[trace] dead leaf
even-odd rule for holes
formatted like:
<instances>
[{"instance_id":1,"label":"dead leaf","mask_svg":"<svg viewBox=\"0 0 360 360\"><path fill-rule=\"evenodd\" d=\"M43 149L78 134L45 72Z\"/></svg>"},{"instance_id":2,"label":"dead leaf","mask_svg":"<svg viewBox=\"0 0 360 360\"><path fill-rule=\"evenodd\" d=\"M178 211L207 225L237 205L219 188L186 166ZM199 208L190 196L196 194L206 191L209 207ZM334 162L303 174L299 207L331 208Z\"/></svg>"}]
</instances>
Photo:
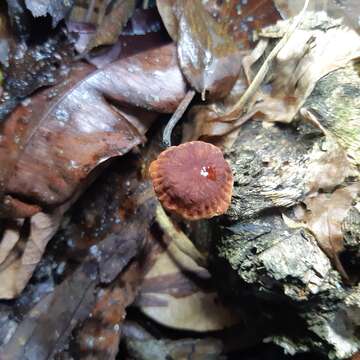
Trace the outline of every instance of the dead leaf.
<instances>
[{"instance_id":1,"label":"dead leaf","mask_svg":"<svg viewBox=\"0 0 360 360\"><path fill-rule=\"evenodd\" d=\"M68 247L59 252L54 244L55 254L49 255L57 257L58 263L65 263L65 277L62 283L56 287L49 299L43 298L19 325L17 331L0 355L0 359L23 359L23 354L30 353L38 360L46 359L74 339L74 346L78 349L79 343L85 346L84 340L88 339L87 346L91 346L91 335L100 331L107 339L94 343L99 351L104 342L109 341L105 359L109 359L108 354L117 351L116 342L121 335L121 324L124 318L126 308L137 294L138 287L148 266L148 259L156 242L149 241L151 225L155 216L156 202L153 193L149 191L151 185L148 180L139 177L139 167L142 163L139 157L129 156L125 158L116 159L78 202L73 212L73 216L64 229L66 239L71 240L71 245L66 241ZM117 304L108 306L115 299ZM60 233L56 241L65 235ZM81 264L74 270L74 264ZM85 325L81 327L83 320Z\"/></svg>"},{"instance_id":2,"label":"dead leaf","mask_svg":"<svg viewBox=\"0 0 360 360\"><path fill-rule=\"evenodd\" d=\"M360 25L358 21L357 16L360 12L360 3L356 0L341 0L341 2L334 0L328 0L323 2L319 1L314 1L309 4L309 11L324 11L333 18L343 18L346 25L355 28L359 33L360 29ZM302 3L296 0L274 0L275 5L284 18L289 18L297 15L301 9Z\"/></svg>"},{"instance_id":3,"label":"dead leaf","mask_svg":"<svg viewBox=\"0 0 360 360\"><path fill-rule=\"evenodd\" d=\"M157 5L166 27L170 35L178 43L178 52L180 64L185 75L188 80L196 90L204 95L207 90L212 97L221 98L228 94L238 76L241 66L241 50L249 47L249 38L251 31L264 25L275 22L279 17L277 12L271 0L249 1L241 4L237 1L218 2L214 0L205 3L198 0L175 0L171 1L157 0Z\"/></svg>"},{"instance_id":4,"label":"dead leaf","mask_svg":"<svg viewBox=\"0 0 360 360\"><path fill-rule=\"evenodd\" d=\"M142 166L142 162L133 158L119 159L112 165L110 170L99 179L95 185L96 190L83 197L78 205L79 215L75 209L76 218L72 220L73 231L68 235L74 239L74 246L80 250L89 249L90 253L99 261L98 277L102 285L99 291L97 301L86 320L74 330L72 342L70 348L81 349L81 354L81 358L88 359L93 354L100 359L114 359L118 351L118 344L122 335L122 327L126 314L126 309L133 301L138 292L149 262L158 246L150 234L146 231L142 235L125 242L123 247L122 235L118 233L122 228L125 235L130 231L142 231L150 228L155 211L156 200L153 193L149 191L151 185L147 179L139 178L138 166ZM118 273L118 269L123 267L131 258L135 258L126 270L115 279L114 278ZM78 351L73 354L74 358L80 356ZM98 241L105 236L105 244ZM109 260L102 261L105 257Z\"/></svg>"},{"instance_id":5,"label":"dead leaf","mask_svg":"<svg viewBox=\"0 0 360 360\"><path fill-rule=\"evenodd\" d=\"M119 204L121 204L121 216L132 216L135 207L140 205L142 201L146 201L153 195L146 197L147 190L150 186L148 182L139 182L138 176L128 159L121 167L121 176L106 178L102 180L103 187L101 189L96 207L91 203L94 199L90 196L86 197L87 202L83 203L81 209L88 209L86 218L79 222L84 225L79 231L85 239L91 237L93 241L79 239L79 242L86 242L87 247L92 245L91 252L98 260L99 279L105 283L111 282L117 275L117 269L125 265L140 249L145 238L138 242L125 243L126 247L119 247L117 229L122 226L124 219L120 218ZM30 236L20 237L18 228L9 225L0 244L0 257L2 266L0 262L0 279L4 279L3 285L0 289L0 298L13 298L20 293L28 281L41 258L46 245L57 229L64 212L71 204L67 203L46 214L40 212L31 218ZM155 212L155 206L153 210L145 209L143 215L141 210L137 210L137 216L143 219ZM107 213L111 220L107 226L103 219L100 224L92 219L101 218ZM105 245L97 244L104 236L108 236ZM80 193L76 193L71 199L72 203L76 200ZM136 202L129 198L129 192L136 198ZM132 113L128 111L127 116L131 120ZM94 233L89 233L89 227L94 229ZM102 236L99 227L105 232ZM131 232L131 224L127 230ZM109 181L114 177L116 181ZM88 224L91 219L92 223Z\"/></svg>"},{"instance_id":6,"label":"dead leaf","mask_svg":"<svg viewBox=\"0 0 360 360\"><path fill-rule=\"evenodd\" d=\"M120 111L109 103L106 99L131 106L141 107L156 112L173 112L185 94L186 86L177 64L174 45L170 44L154 49L145 51L122 59L95 73L92 66L84 64L77 64L66 81L49 90L45 90L32 98L30 104L18 108L4 124L0 146L0 157L2 165L0 172L0 178L3 185L3 192L23 198L31 198L33 202L55 206L62 203L71 197L82 182L95 166L114 156L122 155L143 141L143 135L155 115L151 113L140 112L141 119L134 120L140 115L137 111L129 110Z\"/></svg>"},{"instance_id":7,"label":"dead leaf","mask_svg":"<svg viewBox=\"0 0 360 360\"><path fill-rule=\"evenodd\" d=\"M13 218L25 218L30 217L41 211L41 207L37 205L25 203L18 199L14 198L10 195L6 195L3 202L4 204L4 209L8 209L4 212L6 212L6 216L4 217Z\"/></svg>"},{"instance_id":8,"label":"dead leaf","mask_svg":"<svg viewBox=\"0 0 360 360\"><path fill-rule=\"evenodd\" d=\"M353 202L356 198L360 190L360 184L356 183L336 190L331 194L322 193L314 197L307 197L304 201L308 210L301 219L315 236L318 243L321 248L334 263L342 275L346 274L342 268L338 255L343 249L343 240L342 223L346 216Z\"/></svg>"},{"instance_id":9,"label":"dead leaf","mask_svg":"<svg viewBox=\"0 0 360 360\"><path fill-rule=\"evenodd\" d=\"M196 131L188 131L191 137L201 136L206 139L217 141L226 135L225 139L231 145L232 141L227 139L235 129L239 131L240 126L250 118L255 118L268 121L291 122L314 88L318 80L330 72L349 63L360 55L360 36L353 30L343 25L340 19L336 20L329 18L324 12L320 13L307 12L302 24L291 36L287 43L282 47L274 61L273 65L262 86L253 96L246 109L241 108L237 109L234 101L226 103L213 104L209 107L198 107L191 113ZM285 34L290 25L290 21L279 21L277 25L268 27L260 31L260 40L255 49L248 55L243 58L243 68L245 77L250 83L264 60L274 47L275 43ZM235 85L232 91L233 95L238 94L238 102L245 90L236 91ZM244 84L240 76L238 84L240 90ZM229 116L233 113L237 113L237 116ZM339 47L334 44L342 43Z\"/></svg>"},{"instance_id":10,"label":"dead leaf","mask_svg":"<svg viewBox=\"0 0 360 360\"><path fill-rule=\"evenodd\" d=\"M136 212L131 215L118 226L116 233L111 233L97 245L97 249L90 251L90 255L85 258L77 270L69 277L55 288L54 292L42 299L17 327L16 332L0 353L0 359L22 360L26 356L39 360L45 360L62 350L64 344L77 324L86 319L96 303L95 288L101 284L107 284L115 279L142 247L154 215L155 208L154 199L148 199L136 208ZM124 279L128 279L124 286L128 286L136 288L137 276L141 276L142 272L129 267L129 273L124 273ZM132 291L129 287L123 295L124 303L131 302ZM144 263L140 261L136 266L143 267Z\"/></svg>"},{"instance_id":11,"label":"dead leaf","mask_svg":"<svg viewBox=\"0 0 360 360\"><path fill-rule=\"evenodd\" d=\"M309 163L305 180L306 189L308 193L315 193L320 190L325 191L331 191L339 185L343 183L345 179L351 176L356 176L356 171L349 161L343 148L340 146L332 135L328 134L320 147L316 143L309 156Z\"/></svg>"},{"instance_id":12,"label":"dead leaf","mask_svg":"<svg viewBox=\"0 0 360 360\"><path fill-rule=\"evenodd\" d=\"M179 248L176 243L170 239L170 243L164 252L159 253L145 277L137 303L141 310L148 316L154 320L164 325L178 329L198 331L210 331L222 329L233 325L239 321L237 317L228 309L222 305L216 293L212 288L209 282L211 276L206 269L197 265L193 259ZM194 248L194 252L198 251Z\"/></svg>"},{"instance_id":13,"label":"dead leaf","mask_svg":"<svg viewBox=\"0 0 360 360\"><path fill-rule=\"evenodd\" d=\"M119 345L122 334L122 325L126 315L126 307L132 303L139 289L143 276L143 270L140 261L135 261L130 265L128 269L115 280L115 284L100 291L99 296L89 318L83 324L77 334L75 342L79 345L80 351L76 355L84 359L89 359L89 353L99 359L115 360L119 349Z\"/></svg>"},{"instance_id":14,"label":"dead leaf","mask_svg":"<svg viewBox=\"0 0 360 360\"><path fill-rule=\"evenodd\" d=\"M5 260L18 241L20 240L20 234L22 226L25 220L21 219L20 220L10 221L5 222L4 227L4 231L0 244L0 264L2 264Z\"/></svg>"},{"instance_id":15,"label":"dead leaf","mask_svg":"<svg viewBox=\"0 0 360 360\"><path fill-rule=\"evenodd\" d=\"M115 61L120 57L125 57L130 56L135 53L143 51L156 47L168 42L163 33L155 32L142 35L120 35L117 41L114 45L101 48L86 55L86 60L90 63L94 65L98 68L102 68Z\"/></svg>"},{"instance_id":16,"label":"dead leaf","mask_svg":"<svg viewBox=\"0 0 360 360\"><path fill-rule=\"evenodd\" d=\"M133 15L129 20L126 26L113 43L113 45L99 47L84 55L87 61L100 68L118 59L120 54L123 56L128 56L133 53L146 50L168 41L160 15L153 7L152 9L136 9ZM96 33L96 25L92 23L86 23L74 17L66 22L68 31L78 36L74 46L78 53L84 53L88 47L89 43Z\"/></svg>"},{"instance_id":17,"label":"dead leaf","mask_svg":"<svg viewBox=\"0 0 360 360\"><path fill-rule=\"evenodd\" d=\"M233 87L227 97L220 101L212 103L208 105L196 105L191 108L188 115L190 122L184 124L183 133L183 142L201 139L206 141L210 141L217 144L223 140L227 134L234 132L235 127L233 123L228 122L224 122L219 119L219 113L223 113L226 112L232 108L239 98L244 92L247 86L247 82L244 73L240 72L239 76Z\"/></svg>"},{"instance_id":18,"label":"dead leaf","mask_svg":"<svg viewBox=\"0 0 360 360\"><path fill-rule=\"evenodd\" d=\"M135 8L135 0L116 0L112 5L109 13L104 16L101 22L98 26L95 33L87 46L87 51L101 45L107 45L112 44L116 42L123 28L132 14Z\"/></svg>"},{"instance_id":19,"label":"dead leaf","mask_svg":"<svg viewBox=\"0 0 360 360\"><path fill-rule=\"evenodd\" d=\"M75 5L69 19L66 22L67 27L70 32L77 34L77 39L75 43L76 50L80 53L95 49L87 55L92 56L93 51L103 53L112 52L124 50L126 45L121 46L121 40L119 44L119 37L127 36L144 35L164 30L160 16L155 8L147 9L134 9L135 0L119 0L113 5L109 6L110 10L104 15L96 14L94 7L92 12L81 7L81 3ZM103 18L99 25L99 16ZM105 45L115 45L109 47Z\"/></svg>"},{"instance_id":20,"label":"dead leaf","mask_svg":"<svg viewBox=\"0 0 360 360\"><path fill-rule=\"evenodd\" d=\"M199 251L196 248L188 237L179 229L175 226L173 222L166 214L162 206L159 204L156 209L156 220L161 229L181 251L183 253L190 257L195 263L203 267L207 266L206 265L206 259L204 255Z\"/></svg>"},{"instance_id":21,"label":"dead leaf","mask_svg":"<svg viewBox=\"0 0 360 360\"><path fill-rule=\"evenodd\" d=\"M13 229L10 227L6 228L0 244L0 299L11 299L20 294L28 282L41 258L47 244L56 232L58 228L64 212L68 209L71 204L67 203L59 207L51 213L46 213L40 212L31 217L30 222L30 235L25 239L20 239L20 234L21 228ZM20 221L21 226L24 221Z\"/></svg>"},{"instance_id":22,"label":"dead leaf","mask_svg":"<svg viewBox=\"0 0 360 360\"><path fill-rule=\"evenodd\" d=\"M146 330L146 329L136 322L132 320L125 320L122 327L123 337L124 335L125 339L130 338L138 340L148 340L153 338L149 331Z\"/></svg>"},{"instance_id":23,"label":"dead leaf","mask_svg":"<svg viewBox=\"0 0 360 360\"><path fill-rule=\"evenodd\" d=\"M42 43L30 45L23 43L12 44L9 65L5 72L6 76L4 86L6 91L12 96L22 99L30 95L36 90L42 87L53 85L64 79L68 74L70 70L70 65L73 61L74 53L71 42L67 39L62 31L51 36Z\"/></svg>"},{"instance_id":24,"label":"dead leaf","mask_svg":"<svg viewBox=\"0 0 360 360\"><path fill-rule=\"evenodd\" d=\"M4 346L0 354L1 359L6 360L18 360L26 358L32 358L40 360L48 359L56 345L61 347L61 340L67 337L76 323L87 315L95 301L95 297L94 292L96 284L95 279L90 276L90 271L96 271L96 264L87 262L87 267L80 267L71 277L56 288L54 292L48 295L39 302L25 317L16 329L15 333L8 343Z\"/></svg>"},{"instance_id":25,"label":"dead leaf","mask_svg":"<svg viewBox=\"0 0 360 360\"><path fill-rule=\"evenodd\" d=\"M331 19L324 13L318 13L308 12L305 17L301 26L293 34L277 55L271 76L271 92L264 87L255 97L256 104L250 111L262 113L267 121L291 122L314 88L318 80L330 72L343 66L360 55L360 36L353 30L343 25L340 20ZM282 36L289 25L289 21L280 21L275 26L264 29L260 34L261 38L269 39L276 39Z\"/></svg>"}]
</instances>

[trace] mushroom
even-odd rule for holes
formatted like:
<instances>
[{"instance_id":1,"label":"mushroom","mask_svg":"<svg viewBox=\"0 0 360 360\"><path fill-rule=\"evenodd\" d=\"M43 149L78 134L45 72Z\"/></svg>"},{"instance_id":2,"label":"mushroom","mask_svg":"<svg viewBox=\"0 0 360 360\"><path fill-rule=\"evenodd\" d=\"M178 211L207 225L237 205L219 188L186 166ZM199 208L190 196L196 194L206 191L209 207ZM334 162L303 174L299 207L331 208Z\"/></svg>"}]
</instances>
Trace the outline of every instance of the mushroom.
<instances>
[{"instance_id":1,"label":"mushroom","mask_svg":"<svg viewBox=\"0 0 360 360\"><path fill-rule=\"evenodd\" d=\"M195 220L209 218L225 213L230 205L233 185L233 178L231 170L220 149L213 145L202 141L194 141L171 147L161 153L156 160L151 163L149 170L150 176L152 180L155 193L162 204L165 208L178 214L184 218L190 220Z\"/></svg>"}]
</instances>

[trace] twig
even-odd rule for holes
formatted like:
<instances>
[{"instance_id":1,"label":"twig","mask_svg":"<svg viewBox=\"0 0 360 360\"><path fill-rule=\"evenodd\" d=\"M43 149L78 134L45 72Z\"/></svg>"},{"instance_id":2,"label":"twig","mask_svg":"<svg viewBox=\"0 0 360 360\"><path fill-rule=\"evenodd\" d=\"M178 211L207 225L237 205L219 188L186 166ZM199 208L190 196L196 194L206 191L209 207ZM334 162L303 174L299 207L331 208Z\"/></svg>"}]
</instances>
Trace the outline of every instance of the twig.
<instances>
[{"instance_id":1,"label":"twig","mask_svg":"<svg viewBox=\"0 0 360 360\"><path fill-rule=\"evenodd\" d=\"M265 77L268 72L273 61L279 52L287 42L296 29L302 21L310 0L305 0L304 6L301 11L296 18L292 25L284 35L283 37L276 45L265 60L258 72L249 86L238 102L234 105L233 109L222 117L223 120L226 119L226 121L232 121L238 118L244 111L245 106L251 99L265 78Z\"/></svg>"},{"instance_id":2,"label":"twig","mask_svg":"<svg viewBox=\"0 0 360 360\"><path fill-rule=\"evenodd\" d=\"M304 120L315 126L320 130L322 131L324 135L329 135L329 133L321 124L317 117L313 112L311 108L302 107L300 110L300 114Z\"/></svg>"},{"instance_id":3,"label":"twig","mask_svg":"<svg viewBox=\"0 0 360 360\"><path fill-rule=\"evenodd\" d=\"M171 146L171 136L173 129L185 112L193 98L195 94L195 90L189 90L168 122L164 130L163 135L163 142L165 146Z\"/></svg>"}]
</instances>

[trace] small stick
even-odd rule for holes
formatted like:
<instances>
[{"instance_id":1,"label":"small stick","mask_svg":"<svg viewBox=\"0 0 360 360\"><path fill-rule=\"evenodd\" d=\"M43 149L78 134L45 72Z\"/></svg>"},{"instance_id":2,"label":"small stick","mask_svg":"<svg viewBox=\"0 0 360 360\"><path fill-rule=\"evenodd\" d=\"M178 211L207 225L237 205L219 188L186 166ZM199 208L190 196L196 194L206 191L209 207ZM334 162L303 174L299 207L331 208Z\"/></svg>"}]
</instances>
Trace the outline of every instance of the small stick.
<instances>
[{"instance_id":1,"label":"small stick","mask_svg":"<svg viewBox=\"0 0 360 360\"><path fill-rule=\"evenodd\" d=\"M193 90L189 90L186 94L185 96L168 122L164 130L163 135L163 142L166 147L171 146L171 137L173 129L183 115L195 95L195 91Z\"/></svg>"},{"instance_id":2,"label":"small stick","mask_svg":"<svg viewBox=\"0 0 360 360\"><path fill-rule=\"evenodd\" d=\"M329 133L321 124L319 120L315 114L313 112L311 108L307 108L303 107L300 110L300 114L304 120L315 126L320 130L322 131L324 135L329 135Z\"/></svg>"}]
</instances>

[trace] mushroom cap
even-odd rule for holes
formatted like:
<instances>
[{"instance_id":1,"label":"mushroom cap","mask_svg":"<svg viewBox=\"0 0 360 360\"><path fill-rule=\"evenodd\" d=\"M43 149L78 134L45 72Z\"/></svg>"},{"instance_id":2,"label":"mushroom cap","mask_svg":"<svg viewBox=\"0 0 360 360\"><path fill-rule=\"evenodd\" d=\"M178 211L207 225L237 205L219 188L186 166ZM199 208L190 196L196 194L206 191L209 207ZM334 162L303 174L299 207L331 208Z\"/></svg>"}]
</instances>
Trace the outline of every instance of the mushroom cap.
<instances>
[{"instance_id":1,"label":"mushroom cap","mask_svg":"<svg viewBox=\"0 0 360 360\"><path fill-rule=\"evenodd\" d=\"M213 145L202 141L194 141L171 147L161 153L156 160L151 163L149 170L156 195L165 208L174 212L189 220L195 220L213 217L225 213L230 205L233 185L233 177L230 166L224 158L220 149Z\"/></svg>"}]
</instances>

